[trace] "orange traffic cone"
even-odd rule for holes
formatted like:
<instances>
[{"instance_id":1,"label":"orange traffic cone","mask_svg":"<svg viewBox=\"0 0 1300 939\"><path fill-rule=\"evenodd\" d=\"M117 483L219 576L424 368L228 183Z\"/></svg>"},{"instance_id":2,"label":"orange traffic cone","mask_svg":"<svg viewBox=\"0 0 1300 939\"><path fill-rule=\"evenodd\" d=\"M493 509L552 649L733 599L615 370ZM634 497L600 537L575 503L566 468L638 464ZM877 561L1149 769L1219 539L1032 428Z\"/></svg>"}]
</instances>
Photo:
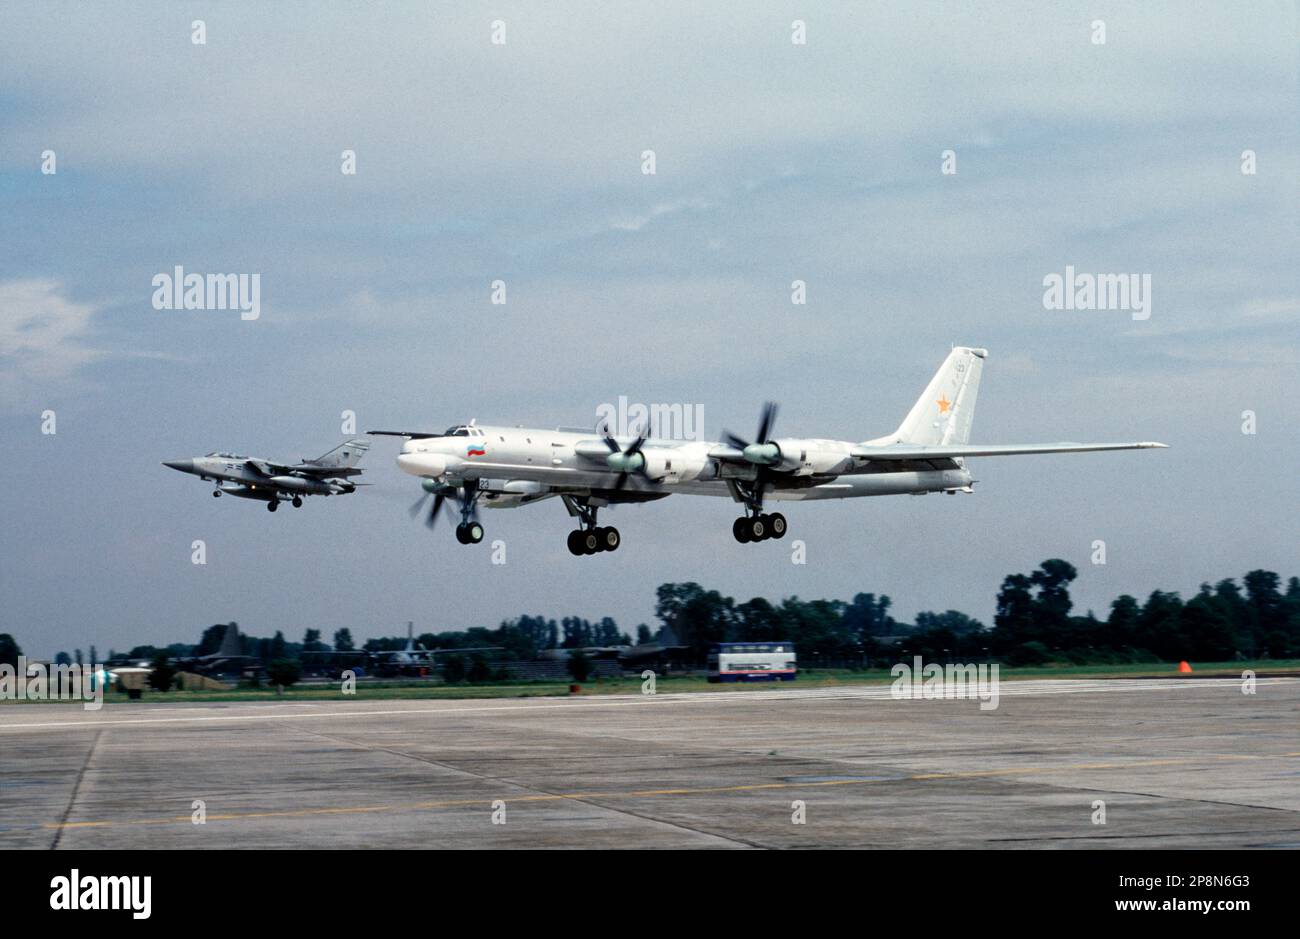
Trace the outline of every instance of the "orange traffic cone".
<instances>
[{"instance_id":1,"label":"orange traffic cone","mask_svg":"<svg viewBox=\"0 0 1300 939\"><path fill-rule=\"evenodd\" d=\"M1178 668L1178 673L1192 673L1193 669L1192 668L1186 660L1180 662Z\"/></svg>"}]
</instances>

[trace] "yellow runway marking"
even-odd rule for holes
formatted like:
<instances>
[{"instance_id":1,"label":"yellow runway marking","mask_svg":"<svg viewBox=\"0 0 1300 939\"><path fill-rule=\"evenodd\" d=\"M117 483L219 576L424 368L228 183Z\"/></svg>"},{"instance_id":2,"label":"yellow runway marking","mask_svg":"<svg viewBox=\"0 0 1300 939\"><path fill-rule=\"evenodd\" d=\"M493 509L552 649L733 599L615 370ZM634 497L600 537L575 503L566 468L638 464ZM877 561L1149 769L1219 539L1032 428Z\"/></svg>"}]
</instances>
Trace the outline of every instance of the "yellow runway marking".
<instances>
[{"instance_id":1,"label":"yellow runway marking","mask_svg":"<svg viewBox=\"0 0 1300 939\"><path fill-rule=\"evenodd\" d=\"M1275 754L1219 754L1182 758L1033 767L1021 767L949 773L926 773L878 779L841 779L812 782L774 782L712 787L637 790L620 792L580 792L507 797L504 801L516 803L605 800L737 793L766 790L800 789L886 783L969 779L1073 771L1105 770L1178 765L1189 765L1213 761L1287 759L1300 757L1300 751ZM207 821L233 821L266 818L285 818L409 811L489 805L490 798L476 798L365 806L326 807L258 812L209 814ZM46 823L41 826L47 829L68 829L185 823L193 821L190 814L116 821L111 820ZM502 783L504 787L523 783Z\"/></svg>"}]
</instances>

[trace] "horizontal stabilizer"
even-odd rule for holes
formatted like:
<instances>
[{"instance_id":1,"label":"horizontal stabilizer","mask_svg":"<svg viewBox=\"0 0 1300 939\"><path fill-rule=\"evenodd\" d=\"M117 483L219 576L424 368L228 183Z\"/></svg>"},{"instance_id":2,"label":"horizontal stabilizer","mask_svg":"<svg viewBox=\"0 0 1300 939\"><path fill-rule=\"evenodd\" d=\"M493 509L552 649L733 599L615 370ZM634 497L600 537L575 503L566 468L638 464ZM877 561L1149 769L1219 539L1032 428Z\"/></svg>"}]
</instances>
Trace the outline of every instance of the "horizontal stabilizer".
<instances>
[{"instance_id":1,"label":"horizontal stabilizer","mask_svg":"<svg viewBox=\"0 0 1300 939\"><path fill-rule=\"evenodd\" d=\"M1104 443L1092 444L1061 442L1059 443L999 445L953 444L919 445L905 443L875 446L871 445L857 445L851 451L851 457L860 460L873 461L947 459L982 456L1080 452L1157 448L1167 448L1166 444L1155 442Z\"/></svg>"}]
</instances>

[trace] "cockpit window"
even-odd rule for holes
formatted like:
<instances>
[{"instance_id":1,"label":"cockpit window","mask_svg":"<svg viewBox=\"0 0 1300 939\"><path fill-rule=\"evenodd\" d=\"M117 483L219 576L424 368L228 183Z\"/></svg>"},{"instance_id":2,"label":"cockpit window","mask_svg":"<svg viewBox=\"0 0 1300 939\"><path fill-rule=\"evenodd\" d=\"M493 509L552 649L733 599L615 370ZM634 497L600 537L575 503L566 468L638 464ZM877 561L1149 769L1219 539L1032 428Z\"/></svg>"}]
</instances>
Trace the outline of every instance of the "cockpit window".
<instances>
[{"instance_id":1,"label":"cockpit window","mask_svg":"<svg viewBox=\"0 0 1300 939\"><path fill-rule=\"evenodd\" d=\"M444 436L469 436L469 428L464 425L457 425L447 429L444 434Z\"/></svg>"}]
</instances>

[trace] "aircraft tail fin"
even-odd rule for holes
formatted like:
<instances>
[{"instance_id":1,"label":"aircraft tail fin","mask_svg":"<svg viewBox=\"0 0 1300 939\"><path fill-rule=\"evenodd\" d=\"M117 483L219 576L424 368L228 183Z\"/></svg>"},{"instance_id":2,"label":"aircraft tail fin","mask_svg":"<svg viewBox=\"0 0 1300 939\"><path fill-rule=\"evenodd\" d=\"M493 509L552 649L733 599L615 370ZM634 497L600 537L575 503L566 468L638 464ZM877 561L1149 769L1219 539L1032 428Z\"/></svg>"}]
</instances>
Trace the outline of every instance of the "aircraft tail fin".
<instances>
[{"instance_id":1,"label":"aircraft tail fin","mask_svg":"<svg viewBox=\"0 0 1300 939\"><path fill-rule=\"evenodd\" d=\"M966 444L969 440L982 368L988 352L984 348L954 347L911 410L892 436L892 442L927 445Z\"/></svg>"},{"instance_id":2,"label":"aircraft tail fin","mask_svg":"<svg viewBox=\"0 0 1300 939\"><path fill-rule=\"evenodd\" d=\"M345 469L355 467L371 446L369 442L363 438L356 438L344 442L330 451L315 459L304 461L314 466L330 469Z\"/></svg>"}]
</instances>

